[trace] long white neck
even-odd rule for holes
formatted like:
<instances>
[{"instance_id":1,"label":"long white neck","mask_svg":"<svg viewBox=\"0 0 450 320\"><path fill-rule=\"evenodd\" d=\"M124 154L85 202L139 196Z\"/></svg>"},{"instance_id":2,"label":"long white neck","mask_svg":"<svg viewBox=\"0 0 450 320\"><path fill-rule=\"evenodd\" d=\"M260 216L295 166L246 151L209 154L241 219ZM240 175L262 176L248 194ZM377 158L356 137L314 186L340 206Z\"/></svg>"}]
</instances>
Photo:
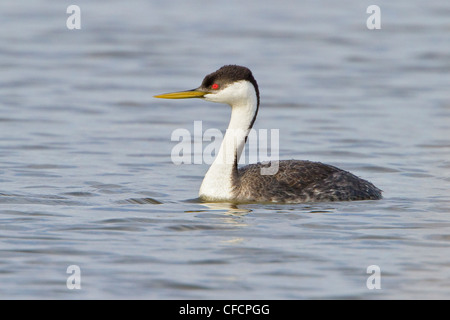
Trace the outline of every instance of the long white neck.
<instances>
[{"instance_id":1,"label":"long white neck","mask_svg":"<svg viewBox=\"0 0 450 320\"><path fill-rule=\"evenodd\" d=\"M233 198L233 184L237 176L237 163L244 147L246 138L256 115L258 104L256 93L252 84L246 81L240 81L224 89L224 93L219 96L216 93L213 98L205 96L206 100L217 102L223 102L225 98L232 108L231 119L218 153L214 161L205 176L200 189L199 195L203 198L210 200L228 200Z\"/></svg>"}]
</instances>

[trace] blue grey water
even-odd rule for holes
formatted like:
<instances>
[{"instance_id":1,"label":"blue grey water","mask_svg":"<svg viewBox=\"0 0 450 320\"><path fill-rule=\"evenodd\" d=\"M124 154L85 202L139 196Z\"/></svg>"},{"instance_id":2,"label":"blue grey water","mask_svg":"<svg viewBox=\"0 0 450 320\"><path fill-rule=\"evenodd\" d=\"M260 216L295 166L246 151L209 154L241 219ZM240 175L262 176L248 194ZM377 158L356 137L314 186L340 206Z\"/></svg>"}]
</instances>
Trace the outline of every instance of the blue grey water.
<instances>
[{"instance_id":1,"label":"blue grey water","mask_svg":"<svg viewBox=\"0 0 450 320\"><path fill-rule=\"evenodd\" d=\"M57 1L2 1L0 13L0 299L296 299L450 299L450 5L447 0L415 1L226 1ZM287 205L275 204L208 204L195 201L207 164L173 164L170 152L178 142L170 140L173 131L182 127L192 132L195 121L203 120L203 128L226 129L230 107L194 99L173 101L152 98L155 94L197 87L205 75L225 64L242 64L252 69L261 89L261 108L254 129L279 129L280 159L307 159L336 165L370 181L384 191L384 200ZM68 30L66 8L73 3L81 8L81 30ZM373 3L381 8L381 30L368 30L366 8ZM67 280L76 274L66 273L69 265L79 265L81 289L68 289ZM379 275L380 289L369 289L366 283L377 284L373 276ZM378 265L380 273L366 273L370 265Z\"/></svg>"}]
</instances>

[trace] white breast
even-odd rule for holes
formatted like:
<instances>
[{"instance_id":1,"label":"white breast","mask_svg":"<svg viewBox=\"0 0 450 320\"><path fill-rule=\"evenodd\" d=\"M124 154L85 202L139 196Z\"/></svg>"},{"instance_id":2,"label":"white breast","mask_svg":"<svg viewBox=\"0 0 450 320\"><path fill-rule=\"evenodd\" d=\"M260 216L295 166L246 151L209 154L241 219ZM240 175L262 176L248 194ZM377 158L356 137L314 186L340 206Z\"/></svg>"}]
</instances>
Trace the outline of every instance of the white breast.
<instances>
[{"instance_id":1,"label":"white breast","mask_svg":"<svg viewBox=\"0 0 450 320\"><path fill-rule=\"evenodd\" d=\"M247 81L238 81L226 87L218 93L205 95L205 100L216 102L229 104L232 108L231 119L223 140L219 151L214 161L206 174L199 191L200 197L211 200L228 200L233 199L233 175L236 167L236 163L239 159L245 144L245 140L256 112L257 108L257 99L256 92L253 85Z\"/></svg>"}]
</instances>

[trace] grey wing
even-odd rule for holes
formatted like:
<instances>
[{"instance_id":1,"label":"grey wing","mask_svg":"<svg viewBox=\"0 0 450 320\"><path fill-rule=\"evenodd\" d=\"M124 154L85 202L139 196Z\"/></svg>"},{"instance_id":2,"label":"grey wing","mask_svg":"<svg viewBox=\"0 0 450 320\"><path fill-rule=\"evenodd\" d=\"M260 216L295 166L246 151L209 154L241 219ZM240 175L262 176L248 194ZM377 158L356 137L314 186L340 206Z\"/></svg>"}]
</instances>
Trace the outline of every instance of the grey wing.
<instances>
[{"instance_id":1,"label":"grey wing","mask_svg":"<svg viewBox=\"0 0 450 320\"><path fill-rule=\"evenodd\" d=\"M381 199L381 191L368 181L361 179L350 173L330 165L316 162L293 160L286 160L284 161L272 162L264 164L259 163L247 166L239 169L239 181L237 191L237 198L245 199L249 199L253 201L298 202L323 201L359 200L372 199ZM278 170L273 174L265 175L261 174L261 169L269 167L278 166Z\"/></svg>"}]
</instances>

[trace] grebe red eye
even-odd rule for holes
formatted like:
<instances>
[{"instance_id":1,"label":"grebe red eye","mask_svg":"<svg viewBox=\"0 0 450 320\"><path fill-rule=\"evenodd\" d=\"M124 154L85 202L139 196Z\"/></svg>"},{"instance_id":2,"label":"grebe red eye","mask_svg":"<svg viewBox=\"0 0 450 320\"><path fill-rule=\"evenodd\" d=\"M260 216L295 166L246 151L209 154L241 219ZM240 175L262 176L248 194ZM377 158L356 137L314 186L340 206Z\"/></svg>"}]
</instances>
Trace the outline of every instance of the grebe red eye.
<instances>
[{"instance_id":1,"label":"grebe red eye","mask_svg":"<svg viewBox=\"0 0 450 320\"><path fill-rule=\"evenodd\" d=\"M219 87L220 86L216 83L214 83L211 87L212 89L217 90Z\"/></svg>"}]
</instances>

